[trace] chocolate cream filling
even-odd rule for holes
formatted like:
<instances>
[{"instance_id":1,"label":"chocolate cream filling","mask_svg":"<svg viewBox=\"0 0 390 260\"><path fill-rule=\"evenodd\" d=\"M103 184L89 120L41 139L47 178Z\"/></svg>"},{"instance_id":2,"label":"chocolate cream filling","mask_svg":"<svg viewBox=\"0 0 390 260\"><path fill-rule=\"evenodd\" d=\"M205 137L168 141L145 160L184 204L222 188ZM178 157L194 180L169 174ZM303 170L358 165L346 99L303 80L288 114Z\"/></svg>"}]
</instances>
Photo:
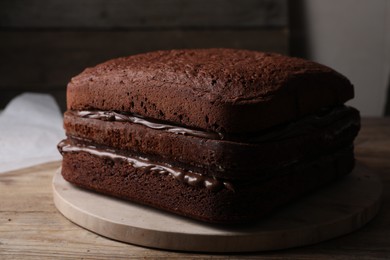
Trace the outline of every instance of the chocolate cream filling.
<instances>
[{"instance_id":1,"label":"chocolate cream filling","mask_svg":"<svg viewBox=\"0 0 390 260\"><path fill-rule=\"evenodd\" d=\"M188 128L169 124L163 121L151 119L148 119L139 115L128 113L125 114L112 111L74 111L73 113L77 116L84 118L104 120L104 121L108 121L129 122L142 125L152 129L161 130L176 134L188 135L193 136L210 139L223 139L223 135L220 133L215 133L198 130Z\"/></svg>"},{"instance_id":2,"label":"chocolate cream filling","mask_svg":"<svg viewBox=\"0 0 390 260\"><path fill-rule=\"evenodd\" d=\"M203 130L190 128L185 126L175 125L165 121L147 118L136 114L128 113L120 113L113 111L70 111L76 116L83 118L102 120L107 121L128 122L141 125L153 129L160 130L176 134L185 135L209 139L236 141L252 143L275 141L289 138L310 133L314 130L330 124L350 114L354 109L343 105L330 108L322 108L319 112L304 117L298 120L260 131L256 133L236 134L217 132L208 132ZM354 117L351 117L348 123L343 126L346 128L357 123ZM341 132L343 129L339 129Z\"/></svg>"},{"instance_id":3,"label":"chocolate cream filling","mask_svg":"<svg viewBox=\"0 0 390 260\"><path fill-rule=\"evenodd\" d=\"M141 169L148 174L151 173L167 174L180 181L188 184L192 186L204 187L212 191L217 191L223 188L234 191L233 185L229 182L210 177L205 176L199 173L181 169L173 166L169 164L152 162L146 158L140 157L120 155L113 150L107 149L100 149L92 145L78 144L73 144L67 140L63 140L58 145L58 149L61 154L76 152L85 152L98 157L108 158L112 160L121 160L125 161L135 168Z\"/></svg>"},{"instance_id":4,"label":"chocolate cream filling","mask_svg":"<svg viewBox=\"0 0 390 260\"><path fill-rule=\"evenodd\" d=\"M229 182L213 177L209 177L189 170L178 168L166 163L161 163L151 162L148 158L117 154L116 150L106 149L100 149L90 144L80 143L75 144L67 139L59 143L58 148L61 154L76 152L85 152L96 156L109 158L113 160L123 160L131 164L133 167L141 169L149 173L155 172L162 174L168 174L178 180L193 186L203 187L215 191L225 188L234 191L233 185ZM305 117L299 120L269 129L252 136L246 137L245 141L254 142L274 141L288 138L309 133L316 129L329 125L340 119L348 118L340 131L354 124L358 124L354 116L350 116L355 110L352 108L344 106L338 106L333 108L326 108L314 114ZM183 126L174 125L163 121L146 118L138 115L127 113L126 114L113 111L69 111L75 115L84 118L108 121L128 122L142 125L146 127L176 134L192 136L210 139L221 140L242 139L237 135L228 135L220 133L207 132L202 130L188 128Z\"/></svg>"}]
</instances>

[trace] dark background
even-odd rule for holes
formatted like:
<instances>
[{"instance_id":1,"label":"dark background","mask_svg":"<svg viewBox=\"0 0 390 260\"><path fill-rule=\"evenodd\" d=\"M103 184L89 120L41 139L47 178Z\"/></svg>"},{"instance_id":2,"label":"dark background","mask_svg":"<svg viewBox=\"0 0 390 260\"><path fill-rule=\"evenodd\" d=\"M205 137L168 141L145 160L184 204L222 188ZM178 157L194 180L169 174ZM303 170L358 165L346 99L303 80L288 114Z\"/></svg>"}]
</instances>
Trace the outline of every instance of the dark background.
<instances>
[{"instance_id":1,"label":"dark background","mask_svg":"<svg viewBox=\"0 0 390 260\"><path fill-rule=\"evenodd\" d=\"M85 68L112 58L161 49L189 48L228 47L274 52L316 60L316 56L310 53L312 39L307 29L314 21L307 21L307 8L310 0L122 0L0 0L0 110L13 98L23 92L36 92L49 93L55 97L63 111L65 107L65 94L67 82ZM372 89L373 93L384 86L368 86L356 80L356 75L349 75L355 86L357 97L354 101L361 106L363 114L365 105L379 102L373 99L379 95L367 97L363 94ZM390 86L386 86L389 91L383 114L390 115ZM365 69L368 65L360 64L358 73L369 73L367 78L377 77ZM339 58L343 63L355 61L346 55ZM336 11L339 6L336 2L325 6ZM351 45L349 53L360 52ZM374 57L368 51L359 56ZM336 41L343 41L344 35ZM350 6L352 14L354 6ZM370 17L370 13L362 14ZM327 64L333 66L338 64Z\"/></svg>"},{"instance_id":2,"label":"dark background","mask_svg":"<svg viewBox=\"0 0 390 260\"><path fill-rule=\"evenodd\" d=\"M1 0L0 5L0 94L0 108L4 107L10 99L23 92L41 92L53 94L63 111L65 107L65 86L71 77L79 73L85 68L115 57L161 49L186 48L228 47L288 53L288 13L286 0L170 0L28 0Z\"/></svg>"}]
</instances>

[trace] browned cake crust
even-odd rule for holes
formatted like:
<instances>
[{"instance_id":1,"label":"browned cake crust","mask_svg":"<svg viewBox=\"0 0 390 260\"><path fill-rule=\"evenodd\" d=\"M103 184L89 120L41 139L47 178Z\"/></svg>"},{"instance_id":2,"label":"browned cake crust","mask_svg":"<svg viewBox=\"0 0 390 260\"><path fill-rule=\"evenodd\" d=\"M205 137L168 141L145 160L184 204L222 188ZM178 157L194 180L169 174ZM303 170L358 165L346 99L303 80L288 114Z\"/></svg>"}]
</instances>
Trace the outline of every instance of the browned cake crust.
<instances>
[{"instance_id":1,"label":"browned cake crust","mask_svg":"<svg viewBox=\"0 0 390 260\"><path fill-rule=\"evenodd\" d=\"M88 69L72 79L68 85L67 106L69 110L95 110L131 112L148 117L197 128L224 133L250 133L312 113L322 107L341 104L353 97L353 87L346 78L328 67L310 61L275 54L244 50L224 49L207 49L205 50L182 50L160 51L126 57L112 60Z\"/></svg>"}]
</instances>

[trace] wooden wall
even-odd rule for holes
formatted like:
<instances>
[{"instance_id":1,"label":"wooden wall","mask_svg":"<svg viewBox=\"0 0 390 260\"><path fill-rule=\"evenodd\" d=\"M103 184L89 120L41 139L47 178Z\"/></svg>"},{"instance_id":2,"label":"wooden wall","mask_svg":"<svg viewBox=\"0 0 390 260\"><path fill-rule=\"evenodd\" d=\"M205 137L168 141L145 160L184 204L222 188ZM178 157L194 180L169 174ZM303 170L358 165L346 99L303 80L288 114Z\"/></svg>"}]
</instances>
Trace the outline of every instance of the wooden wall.
<instances>
[{"instance_id":1,"label":"wooden wall","mask_svg":"<svg viewBox=\"0 0 390 260\"><path fill-rule=\"evenodd\" d=\"M52 93L64 110L65 106L65 93L66 85L70 78L88 67L111 58L160 49L183 48L230 47L286 53L288 44L287 9L287 0L281 0L120 0L1 0L0 5L0 108L5 106L10 99L23 91Z\"/></svg>"}]
</instances>

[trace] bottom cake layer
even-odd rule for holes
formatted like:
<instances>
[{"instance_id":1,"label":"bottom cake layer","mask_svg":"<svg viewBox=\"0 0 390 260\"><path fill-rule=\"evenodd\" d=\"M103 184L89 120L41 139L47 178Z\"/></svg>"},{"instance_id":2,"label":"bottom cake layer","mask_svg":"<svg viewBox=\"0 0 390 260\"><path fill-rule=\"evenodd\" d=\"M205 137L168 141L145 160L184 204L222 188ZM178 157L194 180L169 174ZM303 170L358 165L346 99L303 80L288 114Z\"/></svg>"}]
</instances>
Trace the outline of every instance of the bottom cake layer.
<instances>
[{"instance_id":1,"label":"bottom cake layer","mask_svg":"<svg viewBox=\"0 0 390 260\"><path fill-rule=\"evenodd\" d=\"M178 178L168 171L155 169L149 165L139 165L130 162L139 159L117 157L109 151L96 155L92 148L86 149L62 149L63 157L62 174L65 180L83 188L139 203L195 219L212 223L222 223L226 224L241 223L255 220L267 214L281 206L301 196L333 181L351 172L354 166L353 147L347 147L333 154L321 157L314 161L299 163L293 166L269 180L265 181L237 181L230 183L214 179L214 183L221 183L218 189L209 189L206 182L213 182L206 179L197 178L193 179L194 173L183 174L182 178ZM202 180L206 185L193 185Z\"/></svg>"}]
</instances>

